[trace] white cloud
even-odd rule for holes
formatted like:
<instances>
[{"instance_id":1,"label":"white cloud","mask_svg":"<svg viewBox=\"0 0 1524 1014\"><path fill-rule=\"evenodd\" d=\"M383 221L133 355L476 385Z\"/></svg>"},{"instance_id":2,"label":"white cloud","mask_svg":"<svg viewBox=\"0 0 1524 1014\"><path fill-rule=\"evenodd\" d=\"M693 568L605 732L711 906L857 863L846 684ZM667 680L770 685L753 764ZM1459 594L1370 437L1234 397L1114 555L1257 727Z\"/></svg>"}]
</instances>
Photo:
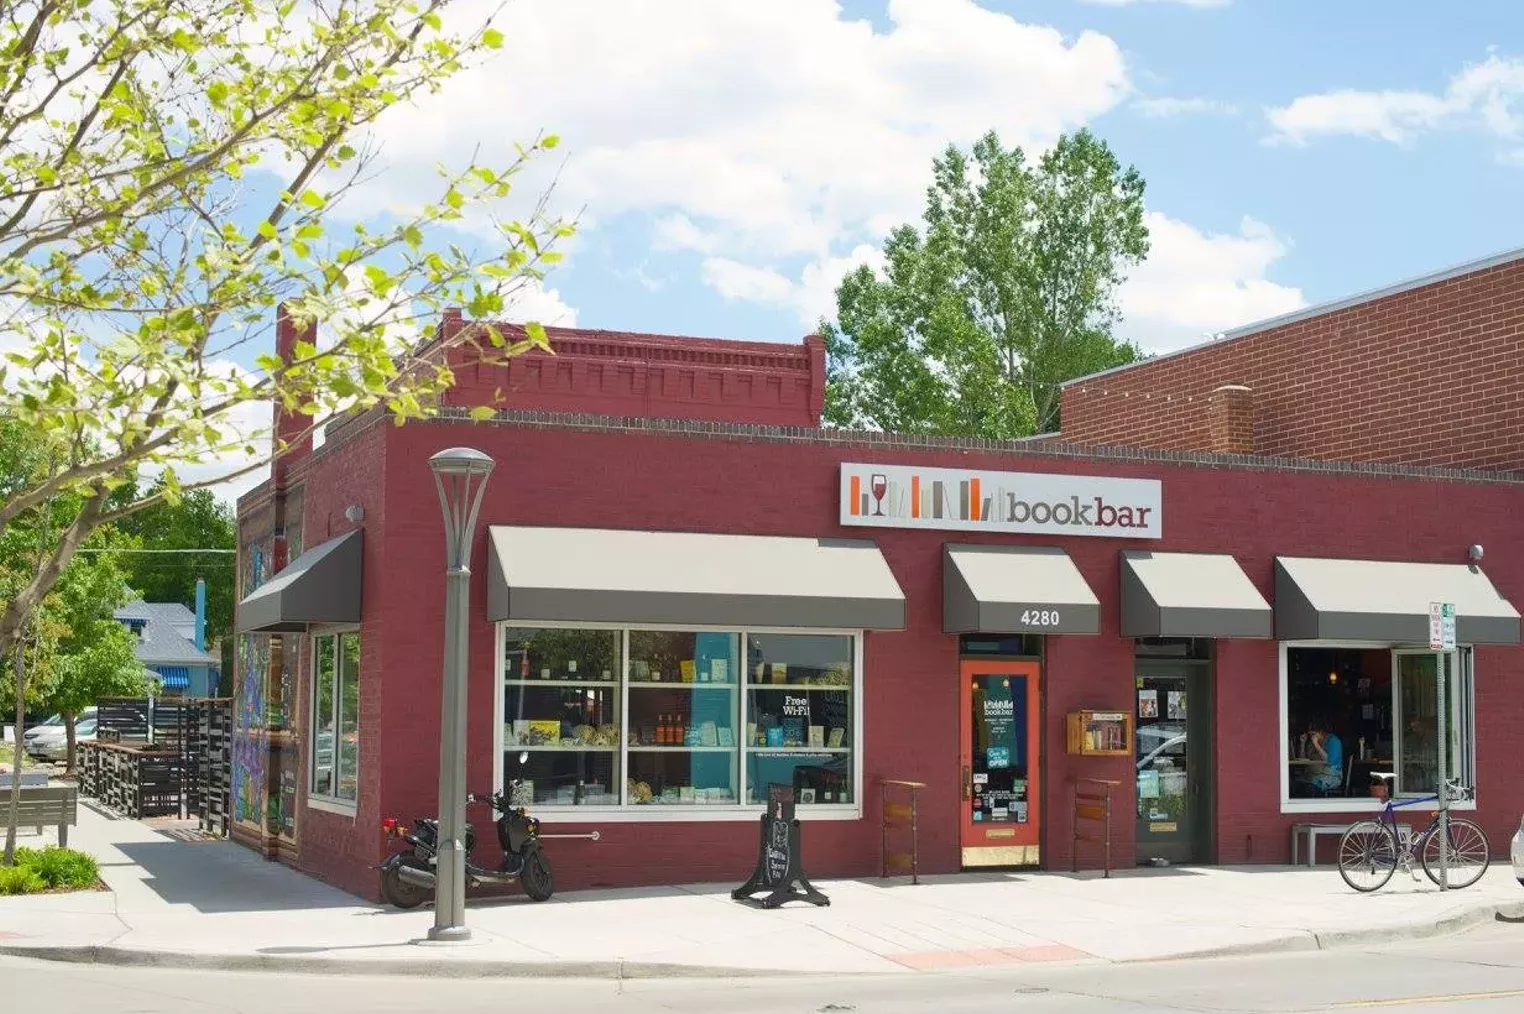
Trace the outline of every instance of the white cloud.
<instances>
[{"instance_id":1,"label":"white cloud","mask_svg":"<svg viewBox=\"0 0 1524 1014\"><path fill-rule=\"evenodd\" d=\"M1425 133L1444 128L1479 130L1506 139L1519 138L1524 119L1519 107L1524 99L1524 60L1505 58L1492 54L1483 62L1466 66L1450 80L1443 92L1343 90L1300 96L1287 105L1266 110L1273 132L1268 141L1303 145L1319 136L1354 135L1405 145Z\"/></svg>"},{"instance_id":2,"label":"white cloud","mask_svg":"<svg viewBox=\"0 0 1524 1014\"><path fill-rule=\"evenodd\" d=\"M993 127L1010 143L1041 145L1120 103L1131 90L1121 51L1113 40L1090 31L1068 39L1054 28L1025 24L966 0L887 0L888 31L846 18L836 0L524 0L507 6L497 21L508 41L502 54L454 79L436 98L389 112L378 128L388 168L353 206L358 212L409 204L432 192L436 163L459 164L479 146L488 161L506 157L512 143L548 128L563 137L566 162L546 160L544 171L559 170L555 207L591 209L602 223L628 211L656 219L655 245L771 265L800 255L824 262L918 213L932 156L951 141L965 144ZM497 0L464 0L463 10L479 16ZM519 189L536 191L532 173Z\"/></svg>"},{"instance_id":3,"label":"white cloud","mask_svg":"<svg viewBox=\"0 0 1524 1014\"><path fill-rule=\"evenodd\" d=\"M1231 115L1237 113L1237 107L1230 103L1203 98L1152 97L1135 99L1132 105L1149 118L1169 118L1192 115L1206 115L1210 114Z\"/></svg>"},{"instance_id":4,"label":"white cloud","mask_svg":"<svg viewBox=\"0 0 1524 1014\"><path fill-rule=\"evenodd\" d=\"M547 326L576 327L577 310L564 302L558 289L547 289L538 279L529 279L509 298L507 307L500 316L504 322L521 323L531 321Z\"/></svg>"},{"instance_id":5,"label":"white cloud","mask_svg":"<svg viewBox=\"0 0 1524 1014\"><path fill-rule=\"evenodd\" d=\"M881 250L863 243L844 256L831 256L806 264L795 280L774 269L749 265L721 257L706 258L702 268L703 280L727 299L754 302L794 312L805 327L814 329L822 319L835 316L835 291L846 274L864 263L878 270L884 265Z\"/></svg>"},{"instance_id":6,"label":"white cloud","mask_svg":"<svg viewBox=\"0 0 1524 1014\"><path fill-rule=\"evenodd\" d=\"M1288 252L1289 244L1264 224L1245 216L1237 234L1208 234L1156 211L1146 214L1152 247L1148 259L1131 273L1117 294L1125 321L1119 335L1135 341L1147 352L1165 352L1191 344L1217 331L1301 308L1307 304L1300 289L1280 285L1265 277L1271 266Z\"/></svg>"}]
</instances>

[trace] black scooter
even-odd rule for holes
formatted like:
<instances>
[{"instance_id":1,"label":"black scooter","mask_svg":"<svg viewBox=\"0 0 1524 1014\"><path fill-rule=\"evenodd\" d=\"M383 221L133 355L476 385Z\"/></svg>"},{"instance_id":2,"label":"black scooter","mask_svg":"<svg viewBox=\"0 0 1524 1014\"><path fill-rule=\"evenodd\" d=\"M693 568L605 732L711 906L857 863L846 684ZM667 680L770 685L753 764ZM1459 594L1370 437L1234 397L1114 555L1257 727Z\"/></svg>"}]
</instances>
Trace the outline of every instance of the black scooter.
<instances>
[{"instance_id":1,"label":"black scooter","mask_svg":"<svg viewBox=\"0 0 1524 1014\"><path fill-rule=\"evenodd\" d=\"M521 881L527 896L537 902L548 900L555 890L551 864L542 849L539 819L529 816L524 808L511 806L512 793L522 780L513 779L507 796L498 793L468 794L467 803L489 803L502 816L495 822L503 859L497 870L478 866L470 861L476 838L473 826L468 821L464 830L467 887ZM381 826L389 839L403 839L411 849L394 853L381 865L383 898L400 909L413 909L429 900L435 891L439 827L436 818L418 818L411 829L390 817ZM527 752L519 756L520 765L527 761ZM596 840L598 832L585 836Z\"/></svg>"}]
</instances>

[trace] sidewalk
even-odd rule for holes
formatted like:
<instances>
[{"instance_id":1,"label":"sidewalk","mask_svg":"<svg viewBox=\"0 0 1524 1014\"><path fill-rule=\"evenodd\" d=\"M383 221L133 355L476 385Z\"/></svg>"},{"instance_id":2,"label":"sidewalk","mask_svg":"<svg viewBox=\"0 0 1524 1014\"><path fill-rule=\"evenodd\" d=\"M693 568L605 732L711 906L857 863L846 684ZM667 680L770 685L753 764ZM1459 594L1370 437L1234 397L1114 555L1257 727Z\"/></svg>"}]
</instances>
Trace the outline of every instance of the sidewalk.
<instances>
[{"instance_id":1,"label":"sidewalk","mask_svg":"<svg viewBox=\"0 0 1524 1014\"><path fill-rule=\"evenodd\" d=\"M468 920L477 940L461 947L417 946L433 921L430 908L407 912L372 906L226 842L183 841L131 820L112 820L84 806L70 844L96 855L111 891L0 899L0 953L76 961L369 974L637 977L751 974L760 971L903 974L1038 961L1134 961L1264 951L1311 949L1449 932L1499 915L1524 919L1524 894L1504 860L1473 888L1442 895L1425 879L1419 884L1399 874L1382 892L1363 896L1349 890L1332 868L1250 867L1128 870L1105 881L1096 874L970 874L909 880L848 880L817 883L833 901L827 909L795 904L769 912L730 900L731 884L566 893L538 906L518 896L469 903Z\"/></svg>"}]
</instances>

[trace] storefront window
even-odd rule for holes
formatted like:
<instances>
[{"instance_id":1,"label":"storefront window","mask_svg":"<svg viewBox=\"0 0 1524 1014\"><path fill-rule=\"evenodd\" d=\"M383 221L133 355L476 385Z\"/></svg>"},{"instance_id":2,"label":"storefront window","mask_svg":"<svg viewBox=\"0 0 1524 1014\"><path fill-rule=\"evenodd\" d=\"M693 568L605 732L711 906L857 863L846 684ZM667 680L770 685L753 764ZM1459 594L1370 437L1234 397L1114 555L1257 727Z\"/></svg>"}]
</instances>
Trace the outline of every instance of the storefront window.
<instances>
[{"instance_id":1,"label":"storefront window","mask_svg":"<svg viewBox=\"0 0 1524 1014\"><path fill-rule=\"evenodd\" d=\"M1398 795L1434 793L1438 763L1436 731L1437 696L1435 658L1432 652L1365 648L1285 647L1285 692L1288 741L1285 748L1289 799L1368 798L1382 793L1382 775L1394 775ZM1470 785L1471 727L1469 666L1458 672L1457 660L1466 657L1458 653L1447 656L1448 772Z\"/></svg>"},{"instance_id":2,"label":"storefront window","mask_svg":"<svg viewBox=\"0 0 1524 1014\"><path fill-rule=\"evenodd\" d=\"M313 725L310 796L350 804L356 802L358 793L360 635L356 632L317 635L313 639Z\"/></svg>"},{"instance_id":3,"label":"storefront window","mask_svg":"<svg viewBox=\"0 0 1524 1014\"><path fill-rule=\"evenodd\" d=\"M854 635L505 627L503 631L503 782L521 781L516 799L536 807L589 806L644 808L761 805L771 784L791 785L801 807L855 804L855 639Z\"/></svg>"},{"instance_id":4,"label":"storefront window","mask_svg":"<svg viewBox=\"0 0 1524 1014\"><path fill-rule=\"evenodd\" d=\"M504 747L504 783L520 780L510 797L516 805L559 806L618 804L621 730L619 680L620 639L617 630L511 629L504 630L504 705L502 739ZM528 755L521 765L520 754Z\"/></svg>"},{"instance_id":5,"label":"storefront window","mask_svg":"<svg viewBox=\"0 0 1524 1014\"><path fill-rule=\"evenodd\" d=\"M632 803L658 805L733 804L737 801L738 633L632 631L628 632L629 798Z\"/></svg>"},{"instance_id":6,"label":"storefront window","mask_svg":"<svg viewBox=\"0 0 1524 1014\"><path fill-rule=\"evenodd\" d=\"M793 785L797 804L852 803L853 768L853 639L847 636L800 634L754 634L747 638L746 729L747 742L746 801L753 804L766 801L768 784L779 783Z\"/></svg>"}]
</instances>

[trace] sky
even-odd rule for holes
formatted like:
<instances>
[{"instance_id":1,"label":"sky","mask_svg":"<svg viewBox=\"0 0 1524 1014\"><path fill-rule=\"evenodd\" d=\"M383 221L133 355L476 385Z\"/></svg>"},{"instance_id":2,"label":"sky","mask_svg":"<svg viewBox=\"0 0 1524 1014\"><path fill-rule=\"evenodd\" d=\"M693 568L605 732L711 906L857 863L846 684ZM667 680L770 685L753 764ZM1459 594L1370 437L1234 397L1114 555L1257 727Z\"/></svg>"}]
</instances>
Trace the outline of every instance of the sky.
<instances>
[{"instance_id":1,"label":"sky","mask_svg":"<svg viewBox=\"0 0 1524 1014\"><path fill-rule=\"evenodd\" d=\"M1005 142L1040 151L1060 133L1089 126L1145 177L1152 253L1120 289L1121 335L1156 353L1194 344L1212 333L1524 245L1524 7L1515 0L1341 0L511 0L496 20L507 46L419 106L392 110L378 126L383 171L345 206L360 216L411 206L427 191L436 164L500 158L542 129L560 135L561 147L520 182L524 202L554 181L550 206L580 219L565 262L517 310L548 324L795 342L833 312L835 283L857 263L873 264L886 231L919 215L933 157L949 143L966 145L993 127ZM457 0L454 18L483 17L497 0Z\"/></svg>"}]
</instances>

